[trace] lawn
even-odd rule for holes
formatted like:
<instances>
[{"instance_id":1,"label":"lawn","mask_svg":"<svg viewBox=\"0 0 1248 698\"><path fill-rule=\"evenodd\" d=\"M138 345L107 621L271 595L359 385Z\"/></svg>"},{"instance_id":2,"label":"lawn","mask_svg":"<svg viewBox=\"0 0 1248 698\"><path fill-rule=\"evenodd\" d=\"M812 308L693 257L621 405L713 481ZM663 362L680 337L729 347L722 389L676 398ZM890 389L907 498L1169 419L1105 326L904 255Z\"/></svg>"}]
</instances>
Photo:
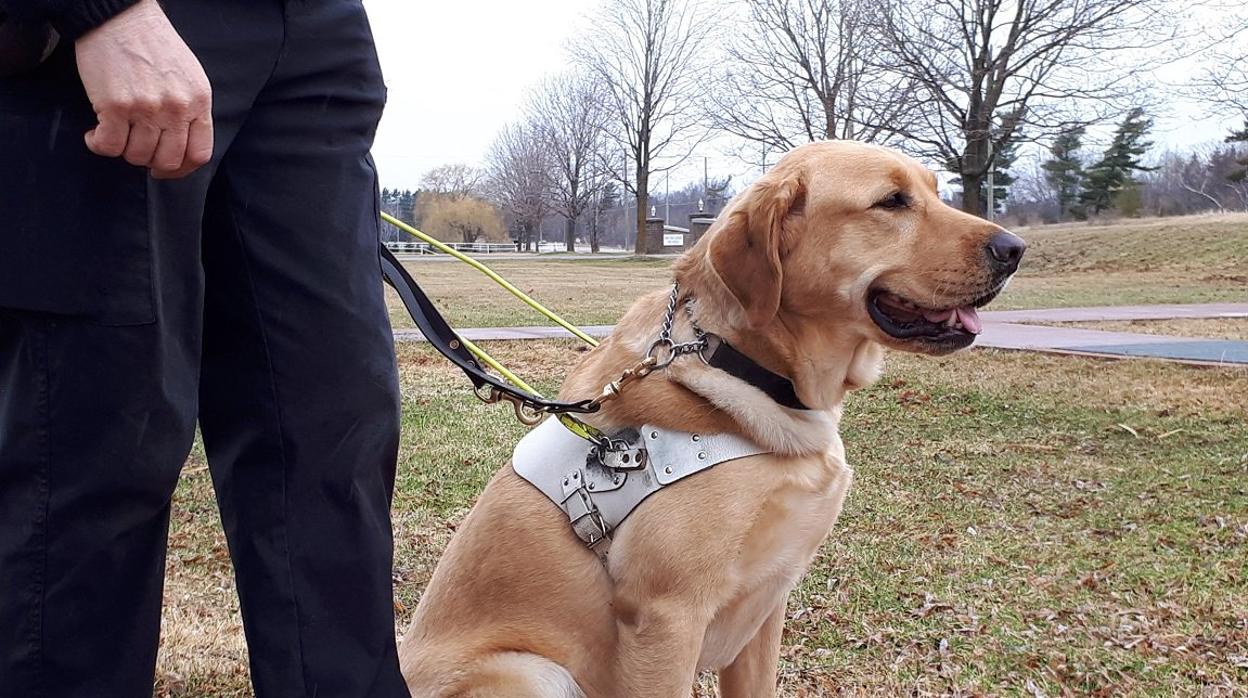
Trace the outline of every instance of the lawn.
<instances>
[{"instance_id":1,"label":"lawn","mask_svg":"<svg viewBox=\"0 0 1248 698\"><path fill-rule=\"evenodd\" d=\"M1161 303L1248 301L1248 214L1118 222L1104 225L1063 225L1019 230L1031 247L1007 295L992 305L992 309L1008 309ZM584 260L484 260L508 279L576 324L612 324L639 294L670 283L669 259L620 259L588 257ZM407 263L414 276L456 327L545 325L545 320L466 265L445 261L419 260ZM395 327L412 327L392 291L389 296Z\"/></svg>"},{"instance_id":2,"label":"lawn","mask_svg":"<svg viewBox=\"0 0 1248 698\"><path fill-rule=\"evenodd\" d=\"M893 354L881 383L850 397L841 428L857 476L843 516L792 600L783 644L782 695L1055 695L1243 696L1248 677L1248 371L979 350L941 359ZM1032 244L1023 272L994 308L1248 299L1248 215L1022 231ZM399 344L403 399L403 435L395 510L398 632L402 632L442 548L482 487L524 431L505 406L484 407L472 398L461 375L423 344ZM250 696L238 604L202 449L195 448L175 496L157 696ZM612 324L638 294L667 283L670 260L534 260L498 260L497 270L578 324ZM457 327L539 324L540 318L458 263L421 261L410 266ZM487 348L541 390L553 393L579 347L569 341L490 343ZM1183 320L1148 324L1101 323L1082 326L1244 338L1242 320Z\"/></svg>"},{"instance_id":3,"label":"lawn","mask_svg":"<svg viewBox=\"0 0 1248 698\"><path fill-rule=\"evenodd\" d=\"M1145 361L1120 362L979 350L938 360L893 354L884 380L849 400L842 427L857 478L843 516L790 605L782 668L784 696L940 694L1242 695L1248 671L1248 372L1184 367ZM455 524L523 431L506 408L480 406L468 393L461 377L423 344L401 347L404 428L395 519L398 554L395 573L401 632ZM176 495L159 695L247 696L246 667L230 573L201 453L195 453ZM568 341L490 345L498 357L552 392L577 346Z\"/></svg>"}]
</instances>

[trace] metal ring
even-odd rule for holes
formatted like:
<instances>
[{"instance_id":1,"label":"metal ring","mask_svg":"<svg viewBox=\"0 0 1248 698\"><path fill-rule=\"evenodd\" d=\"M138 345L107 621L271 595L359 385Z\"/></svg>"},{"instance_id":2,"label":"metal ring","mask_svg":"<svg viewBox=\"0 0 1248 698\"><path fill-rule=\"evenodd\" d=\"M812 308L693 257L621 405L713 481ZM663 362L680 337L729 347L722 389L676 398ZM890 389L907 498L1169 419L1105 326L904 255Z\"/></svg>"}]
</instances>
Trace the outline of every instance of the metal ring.
<instances>
[{"instance_id":1,"label":"metal ring","mask_svg":"<svg viewBox=\"0 0 1248 698\"><path fill-rule=\"evenodd\" d=\"M652 343L648 348L646 352L646 358L650 358L656 360L652 370L663 369L670 365L678 355L673 351L675 344L671 339L659 338ZM656 348L664 344L668 346L668 355L665 360L661 361L658 359L655 353Z\"/></svg>"},{"instance_id":2,"label":"metal ring","mask_svg":"<svg viewBox=\"0 0 1248 698\"><path fill-rule=\"evenodd\" d=\"M486 384L479 386L474 386L473 391L474 395L485 404L493 404L499 401L501 392L496 387ZM489 392L485 394L481 392L483 388L488 388Z\"/></svg>"},{"instance_id":3,"label":"metal ring","mask_svg":"<svg viewBox=\"0 0 1248 698\"><path fill-rule=\"evenodd\" d=\"M546 417L545 413L529 405L525 401L518 399L512 400L515 413L519 421L527 426L533 426L540 423Z\"/></svg>"}]
</instances>

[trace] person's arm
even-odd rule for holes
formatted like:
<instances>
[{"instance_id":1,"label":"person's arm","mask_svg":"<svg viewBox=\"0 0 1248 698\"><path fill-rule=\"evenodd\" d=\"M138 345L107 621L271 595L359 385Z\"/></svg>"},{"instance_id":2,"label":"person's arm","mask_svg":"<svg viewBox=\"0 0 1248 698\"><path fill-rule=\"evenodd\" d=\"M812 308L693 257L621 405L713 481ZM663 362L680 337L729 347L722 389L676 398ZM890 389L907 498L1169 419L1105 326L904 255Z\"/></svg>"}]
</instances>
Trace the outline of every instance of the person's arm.
<instances>
[{"instance_id":1,"label":"person's arm","mask_svg":"<svg viewBox=\"0 0 1248 698\"><path fill-rule=\"evenodd\" d=\"M0 14L8 14L29 21L45 21L50 23L64 39L73 41L135 4L139 0L3 0L0 4Z\"/></svg>"},{"instance_id":2,"label":"person's arm","mask_svg":"<svg viewBox=\"0 0 1248 698\"><path fill-rule=\"evenodd\" d=\"M175 30L156 0L0 0L1 7L22 18L44 17L68 39L74 41L80 78L98 119L98 126L85 134L87 148L104 157L124 157L130 164L149 168L155 178L181 178L211 160L213 141L211 85L200 63Z\"/></svg>"}]
</instances>

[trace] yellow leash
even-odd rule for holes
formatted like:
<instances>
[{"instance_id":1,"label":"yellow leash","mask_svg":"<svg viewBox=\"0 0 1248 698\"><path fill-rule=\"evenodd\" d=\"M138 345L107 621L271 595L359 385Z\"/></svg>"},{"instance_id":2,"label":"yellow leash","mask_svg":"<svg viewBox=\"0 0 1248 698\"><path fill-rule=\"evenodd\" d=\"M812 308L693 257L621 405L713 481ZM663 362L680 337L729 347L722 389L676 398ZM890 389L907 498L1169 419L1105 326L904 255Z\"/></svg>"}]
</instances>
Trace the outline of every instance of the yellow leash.
<instances>
[{"instance_id":1,"label":"yellow leash","mask_svg":"<svg viewBox=\"0 0 1248 698\"><path fill-rule=\"evenodd\" d=\"M432 246L440 251L452 256L472 266L535 310L591 346L596 347L599 342L562 318L520 290L481 262L464 254L388 214L383 212L380 217L388 223Z\"/></svg>"},{"instance_id":2,"label":"yellow leash","mask_svg":"<svg viewBox=\"0 0 1248 698\"><path fill-rule=\"evenodd\" d=\"M455 258L468 264L482 273L532 308L591 346L596 347L599 342L562 318L520 290L484 264L469 256L464 254L384 212L380 218L408 234ZM541 394L475 344L457 333L458 338L471 353L513 385L540 398ZM576 435L592 442L599 442L604 436L601 431L566 413L557 414L560 422Z\"/></svg>"}]
</instances>

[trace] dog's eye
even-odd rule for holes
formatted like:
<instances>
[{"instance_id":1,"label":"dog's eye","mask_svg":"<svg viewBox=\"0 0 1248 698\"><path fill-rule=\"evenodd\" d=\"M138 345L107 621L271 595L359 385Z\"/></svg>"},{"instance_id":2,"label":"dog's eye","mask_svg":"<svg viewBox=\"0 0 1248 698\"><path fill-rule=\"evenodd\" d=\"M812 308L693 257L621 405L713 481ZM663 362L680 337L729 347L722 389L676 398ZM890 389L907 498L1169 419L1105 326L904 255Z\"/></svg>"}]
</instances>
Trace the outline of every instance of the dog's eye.
<instances>
[{"instance_id":1,"label":"dog's eye","mask_svg":"<svg viewBox=\"0 0 1248 698\"><path fill-rule=\"evenodd\" d=\"M909 199L904 192L898 191L872 205L873 208L879 208L889 210L894 210L907 208L910 203Z\"/></svg>"}]
</instances>

